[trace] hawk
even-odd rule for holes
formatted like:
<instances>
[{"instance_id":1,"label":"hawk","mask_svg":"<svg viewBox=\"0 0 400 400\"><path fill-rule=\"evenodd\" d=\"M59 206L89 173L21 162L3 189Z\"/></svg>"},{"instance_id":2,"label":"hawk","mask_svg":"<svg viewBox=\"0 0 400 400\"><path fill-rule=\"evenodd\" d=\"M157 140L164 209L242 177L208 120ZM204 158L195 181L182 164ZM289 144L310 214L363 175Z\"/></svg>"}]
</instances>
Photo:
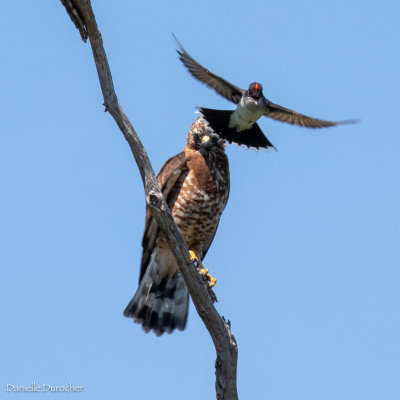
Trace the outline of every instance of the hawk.
<instances>
[{"instance_id":1,"label":"hawk","mask_svg":"<svg viewBox=\"0 0 400 400\"><path fill-rule=\"evenodd\" d=\"M157 178L158 183L179 229L189 249L191 260L196 259L200 266L211 244L217 229L222 212L228 200L230 180L228 159L225 153L225 141L214 132L203 118L197 118L191 127L187 136L187 144L183 151L169 159L162 168ZM149 209L147 209L144 235L142 243L143 249L139 282L139 287L124 312L124 316L132 318L134 322L141 324L146 332L153 330L158 337L165 332L171 333L175 328L183 330L186 324L189 300L188 290L175 259L163 234L159 228ZM207 274L208 270L203 269L202 274L207 276L212 287L216 280Z\"/></svg>"},{"instance_id":2,"label":"hawk","mask_svg":"<svg viewBox=\"0 0 400 400\"><path fill-rule=\"evenodd\" d=\"M199 110L210 125L221 137L232 143L258 148L272 148L276 149L263 133L256 122L263 115L284 122L309 128L318 128L334 126L358 122L356 120L352 120L337 122L322 120L307 116L273 103L264 97L262 84L255 82L250 84L247 90L242 89L209 71L193 59L184 49L178 40L174 37L180 49L177 52L181 61L191 74L192 76L216 91L219 94L237 105L236 110L217 110L200 107Z\"/></svg>"}]
</instances>

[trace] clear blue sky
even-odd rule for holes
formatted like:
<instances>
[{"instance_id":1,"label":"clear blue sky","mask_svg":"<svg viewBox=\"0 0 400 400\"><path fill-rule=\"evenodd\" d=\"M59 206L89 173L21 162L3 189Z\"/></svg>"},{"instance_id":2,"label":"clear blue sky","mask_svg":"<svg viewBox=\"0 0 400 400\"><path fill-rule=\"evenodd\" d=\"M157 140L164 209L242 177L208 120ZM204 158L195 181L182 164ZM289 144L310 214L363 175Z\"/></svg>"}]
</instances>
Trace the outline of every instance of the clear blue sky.
<instances>
[{"instance_id":1,"label":"clear blue sky","mask_svg":"<svg viewBox=\"0 0 400 400\"><path fill-rule=\"evenodd\" d=\"M182 149L197 106L228 109L234 106L192 78L177 59L172 30L192 56L211 70L243 88L253 81L263 82L265 96L277 103L315 117L337 120L361 117L361 124L324 130L312 131L264 119L258 123L279 152L258 152L231 145L227 148L231 169L231 194L217 234L204 263L217 278L218 311L230 319L239 347L238 386L240 399L309 400L400 399L399 191L399 70L400 5L398 1L213 1L137 2L127 1L94 1L94 8L106 49L119 99L146 147L156 172L166 159ZM214 399L214 347L192 304L186 331L160 337L148 335L121 314L137 287L145 207L141 180L127 144L109 114L103 112L102 98L89 44L84 45L60 2L8 2L3 5L0 17L1 73L0 166L0 324L0 399L14 397L5 391L6 384L22 385L39 384L85 386L82 393L63 396L87 399ZM20 394L25 399L45 394ZM60 395L47 394L48 400Z\"/></svg>"}]
</instances>

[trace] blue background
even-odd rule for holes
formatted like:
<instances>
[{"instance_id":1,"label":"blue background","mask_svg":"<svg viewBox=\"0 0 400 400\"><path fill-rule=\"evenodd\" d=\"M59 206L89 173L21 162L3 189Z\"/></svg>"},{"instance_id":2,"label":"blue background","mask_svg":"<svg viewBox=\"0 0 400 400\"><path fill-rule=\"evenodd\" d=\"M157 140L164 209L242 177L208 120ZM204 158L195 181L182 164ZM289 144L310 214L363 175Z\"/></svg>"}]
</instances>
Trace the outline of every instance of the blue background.
<instances>
[{"instance_id":1,"label":"blue background","mask_svg":"<svg viewBox=\"0 0 400 400\"><path fill-rule=\"evenodd\" d=\"M204 263L217 278L218 311L231 320L239 348L238 381L239 397L251 399L400 399L399 232L399 71L400 3L396 1L211 1L127 2L93 1L119 99L141 138L157 172L166 159L182 149L197 106L230 109L234 106L192 78L177 59L172 30L195 60L238 86L245 87L252 81L260 81L269 100L315 117L334 120L361 118L361 124L313 131L262 118L258 123L279 152L258 152L231 145L227 149L231 167L231 194L217 234ZM17 385L41 384L85 386L83 393L66 395L89 399L214 399L214 347L192 304L186 331L155 338L121 315L137 286L145 208L141 179L127 144L109 114L103 112L103 102L89 44L84 45L59 1L27 2L5 2L0 17L1 74L0 163L0 322L0 398L14 397L5 390L7 383Z\"/></svg>"}]
</instances>

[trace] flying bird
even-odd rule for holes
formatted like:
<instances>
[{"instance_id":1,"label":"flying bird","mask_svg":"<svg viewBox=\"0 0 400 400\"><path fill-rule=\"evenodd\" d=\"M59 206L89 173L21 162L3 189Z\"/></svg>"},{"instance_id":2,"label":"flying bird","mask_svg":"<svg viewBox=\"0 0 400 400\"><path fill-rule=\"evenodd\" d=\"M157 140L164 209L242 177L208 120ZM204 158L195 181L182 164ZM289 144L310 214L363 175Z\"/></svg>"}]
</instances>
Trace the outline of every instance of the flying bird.
<instances>
[{"instance_id":1,"label":"flying bird","mask_svg":"<svg viewBox=\"0 0 400 400\"><path fill-rule=\"evenodd\" d=\"M213 73L202 66L197 62L187 53L174 35L173 35L179 47L178 53L181 61L191 74L194 77L216 91L219 94L237 105L236 110L218 110L199 107L199 111L209 123L212 128L223 138L230 142L249 147L262 148L276 148L267 138L263 133L256 122L263 115L274 119L280 121L309 128L318 128L334 126L358 122L356 120L352 120L337 122L322 120L307 116L273 103L263 95L263 88L261 84L257 82L251 83L247 90L242 89Z\"/></svg>"},{"instance_id":2,"label":"flying bird","mask_svg":"<svg viewBox=\"0 0 400 400\"><path fill-rule=\"evenodd\" d=\"M228 161L225 151L225 141L214 132L203 118L197 118L192 125L187 136L187 144L182 152L170 158L163 166L157 178L159 186L171 211L173 217L188 247L191 259L197 261L200 267L215 235L222 212L228 200L230 178ZM142 242L143 249L139 282L139 287L124 312L124 316L132 318L134 322L140 323L146 332L153 330L158 337L165 332L171 333L175 328L183 330L186 324L189 300L188 290L169 245L149 209L147 209L144 235ZM204 269L199 272L208 279L210 287L215 284L215 279L208 275L208 270Z\"/></svg>"}]
</instances>

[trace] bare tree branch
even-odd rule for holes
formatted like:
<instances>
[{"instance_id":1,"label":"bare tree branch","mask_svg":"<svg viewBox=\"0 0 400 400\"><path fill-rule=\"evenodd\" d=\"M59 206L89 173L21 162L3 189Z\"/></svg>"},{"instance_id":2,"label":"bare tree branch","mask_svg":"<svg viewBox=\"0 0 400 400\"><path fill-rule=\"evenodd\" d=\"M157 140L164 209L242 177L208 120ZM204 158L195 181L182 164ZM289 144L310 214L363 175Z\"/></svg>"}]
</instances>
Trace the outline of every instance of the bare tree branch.
<instances>
[{"instance_id":1,"label":"bare tree branch","mask_svg":"<svg viewBox=\"0 0 400 400\"><path fill-rule=\"evenodd\" d=\"M218 313L200 275L190 262L188 249L173 219L156 181L155 175L145 150L138 136L119 103L114 88L111 73L103 46L101 34L98 29L90 0L60 0L78 29L84 42L89 37L101 87L104 99L104 104L118 125L130 147L139 169L144 185L146 202L158 224L164 233L181 270L198 313L202 319L212 338L216 349L217 357L215 365L216 371L216 398L222 400L234 400L238 399L236 384L237 360L237 345L234 337L230 329L230 322L221 317Z\"/></svg>"}]
</instances>

